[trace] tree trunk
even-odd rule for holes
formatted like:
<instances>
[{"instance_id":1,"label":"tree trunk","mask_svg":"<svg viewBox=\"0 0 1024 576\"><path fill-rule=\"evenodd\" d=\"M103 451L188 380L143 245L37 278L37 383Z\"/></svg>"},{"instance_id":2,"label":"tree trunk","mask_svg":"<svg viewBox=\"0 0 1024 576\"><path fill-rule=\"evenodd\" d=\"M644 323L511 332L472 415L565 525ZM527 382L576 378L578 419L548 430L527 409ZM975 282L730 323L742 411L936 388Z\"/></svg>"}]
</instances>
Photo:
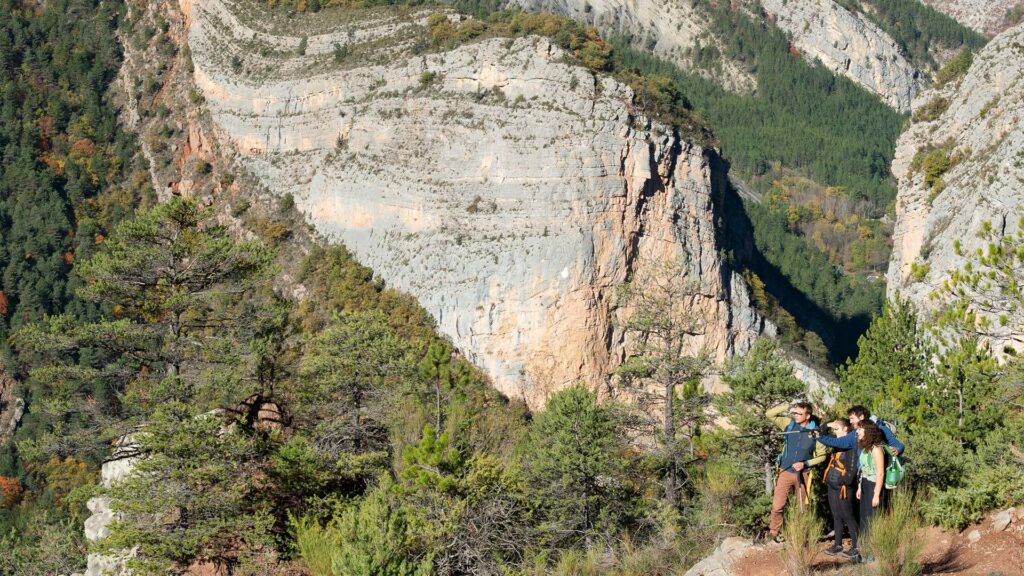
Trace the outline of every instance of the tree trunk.
<instances>
[{"instance_id":1,"label":"tree trunk","mask_svg":"<svg viewBox=\"0 0 1024 576\"><path fill-rule=\"evenodd\" d=\"M770 462L765 462L764 467L764 479L766 494L770 496L774 493L774 476L771 464Z\"/></svg>"},{"instance_id":2,"label":"tree trunk","mask_svg":"<svg viewBox=\"0 0 1024 576\"><path fill-rule=\"evenodd\" d=\"M676 505L676 494L677 456L675 446L674 397L674 385L669 374L665 383L665 397L663 433L667 459L666 465L667 469L665 477L665 498L672 505Z\"/></svg>"}]
</instances>

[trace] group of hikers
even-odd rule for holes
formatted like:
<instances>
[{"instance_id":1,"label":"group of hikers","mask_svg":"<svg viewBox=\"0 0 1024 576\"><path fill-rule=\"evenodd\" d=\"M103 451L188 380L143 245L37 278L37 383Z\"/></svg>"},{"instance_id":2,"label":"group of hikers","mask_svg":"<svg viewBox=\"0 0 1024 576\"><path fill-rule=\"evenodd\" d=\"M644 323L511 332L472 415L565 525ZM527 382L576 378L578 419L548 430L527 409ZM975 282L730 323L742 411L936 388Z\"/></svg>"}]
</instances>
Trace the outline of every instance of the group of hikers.
<instances>
[{"instance_id":1,"label":"group of hikers","mask_svg":"<svg viewBox=\"0 0 1024 576\"><path fill-rule=\"evenodd\" d=\"M823 552L829 555L839 555L857 562L862 561L857 541L863 541L875 512L885 506L887 495L885 474L888 460L899 456L905 448L886 423L872 416L866 407L858 405L848 409L848 418L838 418L826 424L833 434L825 436L809 402L799 401L791 404L783 404L767 411L765 415L783 431L784 447L778 460L779 470L772 501L768 537L777 542L783 541L780 532L789 495L795 491L801 509L812 492L812 470L828 460L821 478L827 487L829 504L833 518L834 545ZM850 536L851 544L849 550L843 547L844 532Z\"/></svg>"}]
</instances>

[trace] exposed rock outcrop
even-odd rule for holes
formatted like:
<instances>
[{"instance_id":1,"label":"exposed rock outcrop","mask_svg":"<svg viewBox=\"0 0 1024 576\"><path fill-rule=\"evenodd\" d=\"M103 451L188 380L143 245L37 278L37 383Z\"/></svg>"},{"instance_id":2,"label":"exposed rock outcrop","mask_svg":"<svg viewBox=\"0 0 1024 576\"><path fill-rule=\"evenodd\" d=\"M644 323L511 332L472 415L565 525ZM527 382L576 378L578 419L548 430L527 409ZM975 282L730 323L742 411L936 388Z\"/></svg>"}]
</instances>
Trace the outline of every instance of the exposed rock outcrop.
<instances>
[{"instance_id":1,"label":"exposed rock outcrop","mask_svg":"<svg viewBox=\"0 0 1024 576\"><path fill-rule=\"evenodd\" d=\"M735 62L725 58L721 58L722 70L714 76L693 66L690 51L699 46L721 45L720 40L712 37L708 32L709 25L707 17L695 3L689 0L508 0L507 5L530 11L547 11L566 16L595 27L607 36L631 37L635 45L674 63L684 69L705 73L714 81L735 92L749 92L757 86L752 75Z\"/></svg>"},{"instance_id":2,"label":"exposed rock outcrop","mask_svg":"<svg viewBox=\"0 0 1024 576\"><path fill-rule=\"evenodd\" d=\"M887 104L901 111L909 110L912 98L923 86L921 76L890 36L862 15L850 12L832 0L762 0L760 4L745 2L752 9L762 8L776 25L793 36L796 48L809 60L819 60L835 73L844 75L881 97ZM706 46L719 40L710 36L706 17L697 4L687 0L512 0L508 3L529 10L546 10L565 15L594 26L605 34L630 36L639 45L683 67L692 68L688 59L689 50L701 43ZM734 90L743 90L753 85L753 79L736 64L723 57L724 74L714 79Z\"/></svg>"},{"instance_id":3,"label":"exposed rock outcrop","mask_svg":"<svg viewBox=\"0 0 1024 576\"><path fill-rule=\"evenodd\" d=\"M137 445L128 436L120 441L110 457L101 467L101 486L108 488L127 477L140 457L138 453ZM91 542L97 542L110 535L109 525L117 519L117 513L112 510L110 496L100 495L90 499L86 504L92 515L84 521L85 538ZM88 555L86 572L83 576L128 576L132 573L126 566L126 561L133 556L134 551L126 551L120 554L104 554L92 553Z\"/></svg>"},{"instance_id":4,"label":"exposed rock outcrop","mask_svg":"<svg viewBox=\"0 0 1024 576\"><path fill-rule=\"evenodd\" d=\"M737 573L734 569L735 564L755 548L748 539L739 537L730 537L725 539L713 553L686 571L685 576L732 576Z\"/></svg>"},{"instance_id":5,"label":"exposed rock outcrop","mask_svg":"<svg viewBox=\"0 0 1024 576\"><path fill-rule=\"evenodd\" d=\"M921 0L926 4L931 6L955 19L962 24L988 36L992 36L1006 29L1008 12L1016 7L1024 8L1023 0Z\"/></svg>"},{"instance_id":6,"label":"exposed rock outcrop","mask_svg":"<svg viewBox=\"0 0 1024 576\"><path fill-rule=\"evenodd\" d=\"M761 0L761 5L774 18L775 24L792 36L795 47L806 58L819 61L834 72L846 76L880 97L890 106L901 111L909 111L913 97L925 86L923 76L904 55L895 40L862 14L849 11L832 0Z\"/></svg>"},{"instance_id":7,"label":"exposed rock outcrop","mask_svg":"<svg viewBox=\"0 0 1024 576\"><path fill-rule=\"evenodd\" d=\"M953 271L964 267L968 259L956 253L955 242L962 242L962 254L969 255L982 243L977 234L985 221L991 222L998 233L1013 234L1024 206L1024 127L1022 123L1024 91L1024 24L1000 34L977 54L965 77L942 88L925 92L915 100L917 121L900 137L892 170L899 181L893 251L887 281L890 294L900 291L923 309L932 309L939 304L929 297ZM943 172L941 162L931 162L932 184L926 182L922 161L930 150L936 150L951 166ZM1002 336L1004 343L1021 344L1022 326L1009 326Z\"/></svg>"},{"instance_id":8,"label":"exposed rock outcrop","mask_svg":"<svg viewBox=\"0 0 1024 576\"><path fill-rule=\"evenodd\" d=\"M26 406L23 398L14 395L17 382L5 373L2 366L0 366L0 446L12 438L14 433L24 414Z\"/></svg>"},{"instance_id":9,"label":"exposed rock outcrop","mask_svg":"<svg viewBox=\"0 0 1024 576\"><path fill-rule=\"evenodd\" d=\"M551 391L581 380L593 384L605 381L629 345L616 320L616 290L641 263L669 259L681 262L702 288L690 305L710 326L692 345L710 347L720 360L746 349L757 334L772 330L752 308L744 285L723 263L716 240L715 188L708 154L663 126L646 121L632 109L629 87L565 63L565 54L544 38L490 39L435 54L415 55L409 50L426 13L402 18L392 11L366 13L323 29L309 29L296 19L284 24L253 14L251 3L206 0L186 6L196 83L225 141L235 143L239 163L277 193L292 193L297 205L326 237L342 241L390 284L414 295L437 320L439 326L507 394L539 407ZM336 45L359 55L357 66L335 61Z\"/></svg>"}]
</instances>

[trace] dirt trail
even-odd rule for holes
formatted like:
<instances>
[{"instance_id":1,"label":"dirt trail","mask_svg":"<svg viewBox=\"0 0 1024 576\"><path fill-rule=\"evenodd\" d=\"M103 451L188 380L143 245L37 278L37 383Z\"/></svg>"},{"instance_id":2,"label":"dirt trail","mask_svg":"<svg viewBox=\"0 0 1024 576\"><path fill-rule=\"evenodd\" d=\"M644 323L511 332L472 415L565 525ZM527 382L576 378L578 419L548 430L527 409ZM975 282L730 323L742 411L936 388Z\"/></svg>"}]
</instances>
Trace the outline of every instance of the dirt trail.
<instances>
[{"instance_id":1,"label":"dirt trail","mask_svg":"<svg viewBox=\"0 0 1024 576\"><path fill-rule=\"evenodd\" d=\"M923 555L925 576L951 575L962 576L1024 576L1024 510L1017 510L1013 516L1013 523L1003 531L994 530L992 526L993 514L960 532L946 531L936 527L928 528L926 534L926 547ZM753 549L733 567L734 576L781 576L787 574L781 556L783 548L778 545L768 545ZM814 567L815 573L825 576L852 576L860 574L858 567L841 558L835 558L819 553ZM818 547L824 551L832 542L821 542ZM976 531L979 538L972 540L971 535Z\"/></svg>"}]
</instances>

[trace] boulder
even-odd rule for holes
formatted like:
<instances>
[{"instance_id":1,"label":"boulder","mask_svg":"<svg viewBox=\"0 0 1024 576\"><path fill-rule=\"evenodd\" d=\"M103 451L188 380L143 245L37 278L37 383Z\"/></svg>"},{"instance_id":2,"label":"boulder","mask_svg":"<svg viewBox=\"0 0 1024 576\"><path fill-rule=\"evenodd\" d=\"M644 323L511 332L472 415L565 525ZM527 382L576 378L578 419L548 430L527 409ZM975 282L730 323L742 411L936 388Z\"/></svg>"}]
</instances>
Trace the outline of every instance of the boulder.
<instances>
[{"instance_id":1,"label":"boulder","mask_svg":"<svg viewBox=\"0 0 1024 576\"><path fill-rule=\"evenodd\" d=\"M1016 508L1010 508L997 514L992 521L992 527L993 531L1003 531L1007 529L1013 521L1013 514Z\"/></svg>"},{"instance_id":2,"label":"boulder","mask_svg":"<svg viewBox=\"0 0 1024 576\"><path fill-rule=\"evenodd\" d=\"M732 568L735 563L746 555L754 546L748 539L737 537L730 537L725 539L717 549L709 556L692 567L686 572L684 576L733 576Z\"/></svg>"}]
</instances>

